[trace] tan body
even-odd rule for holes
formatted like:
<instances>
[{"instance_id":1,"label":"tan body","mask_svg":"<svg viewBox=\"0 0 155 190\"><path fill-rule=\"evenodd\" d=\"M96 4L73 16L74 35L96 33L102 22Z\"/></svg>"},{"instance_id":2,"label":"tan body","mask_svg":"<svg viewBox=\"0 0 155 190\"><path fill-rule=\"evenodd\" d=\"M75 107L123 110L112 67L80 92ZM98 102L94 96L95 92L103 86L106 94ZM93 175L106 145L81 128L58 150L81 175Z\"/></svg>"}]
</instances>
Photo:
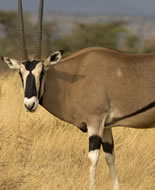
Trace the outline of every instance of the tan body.
<instances>
[{"instance_id":1,"label":"tan body","mask_svg":"<svg viewBox=\"0 0 155 190\"><path fill-rule=\"evenodd\" d=\"M94 47L92 48L87 48L62 59L59 64L57 64L51 67L46 74L47 81L43 97L42 106L57 117L76 126L84 131L88 130L89 140L89 151L88 156L91 162L90 173L90 190L95 190L95 183L96 169L99 156L100 145L101 143L105 154L105 158L109 168L112 179L113 186L113 190L119 190L119 185L114 162L115 158L114 153L114 145L111 127L121 126L135 128L151 128L155 126L155 54L130 54L110 49L98 47Z\"/></svg>"},{"instance_id":2,"label":"tan body","mask_svg":"<svg viewBox=\"0 0 155 190\"><path fill-rule=\"evenodd\" d=\"M51 67L47 73L47 82L43 98L43 106L50 112L61 119L82 128L84 124L89 125L92 119L102 120L104 114L107 113L106 121L105 125L112 123L111 126L116 126L120 125L129 127L140 128L150 128L155 121L154 109L147 110L132 117L128 117L127 119L121 120L124 116L127 116L147 106L151 103L155 101L155 54L143 54L139 55L129 54L106 48L95 47L85 49L78 52L61 60L61 62ZM120 119L115 125L115 120L120 118Z\"/></svg>"}]
</instances>

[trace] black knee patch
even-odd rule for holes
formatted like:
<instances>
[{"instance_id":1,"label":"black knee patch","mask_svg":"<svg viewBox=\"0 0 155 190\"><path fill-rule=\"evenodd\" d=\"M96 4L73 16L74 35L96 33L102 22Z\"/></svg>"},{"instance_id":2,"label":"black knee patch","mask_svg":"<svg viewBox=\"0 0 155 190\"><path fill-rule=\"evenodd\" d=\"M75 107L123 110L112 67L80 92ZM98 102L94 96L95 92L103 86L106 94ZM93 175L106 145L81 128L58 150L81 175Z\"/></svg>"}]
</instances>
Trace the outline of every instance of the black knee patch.
<instances>
[{"instance_id":1,"label":"black knee patch","mask_svg":"<svg viewBox=\"0 0 155 190\"><path fill-rule=\"evenodd\" d=\"M102 142L103 151L106 153L108 153L112 154L114 146L113 142L112 144L111 144L107 142Z\"/></svg>"},{"instance_id":2,"label":"black knee patch","mask_svg":"<svg viewBox=\"0 0 155 190\"><path fill-rule=\"evenodd\" d=\"M89 151L94 151L92 150L100 149L100 148L102 141L100 137L98 136L93 136L89 137Z\"/></svg>"}]
</instances>

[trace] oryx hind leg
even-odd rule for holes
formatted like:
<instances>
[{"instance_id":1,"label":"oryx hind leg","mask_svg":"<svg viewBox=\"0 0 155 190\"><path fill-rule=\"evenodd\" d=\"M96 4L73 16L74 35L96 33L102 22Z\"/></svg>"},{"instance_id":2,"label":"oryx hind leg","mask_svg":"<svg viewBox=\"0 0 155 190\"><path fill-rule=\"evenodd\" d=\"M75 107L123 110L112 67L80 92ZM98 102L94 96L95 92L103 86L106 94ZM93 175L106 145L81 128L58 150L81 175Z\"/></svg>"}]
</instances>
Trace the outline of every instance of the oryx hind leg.
<instances>
[{"instance_id":1,"label":"oryx hind leg","mask_svg":"<svg viewBox=\"0 0 155 190\"><path fill-rule=\"evenodd\" d=\"M119 186L117 177L116 173L115 162L114 144L112 133L112 129L104 129L102 140L102 147L105 154L105 158L108 165L109 166L110 174L112 178L113 186L113 190L119 190Z\"/></svg>"},{"instance_id":2,"label":"oryx hind leg","mask_svg":"<svg viewBox=\"0 0 155 190\"><path fill-rule=\"evenodd\" d=\"M99 153L102 142L102 138L104 127L103 122L104 124L104 121L100 122L96 121L97 122L92 122L92 124L87 126L89 138L89 151L88 156L90 163L90 174L89 172L90 178L89 189L91 190L95 190L95 183L96 173L96 169L98 162L99 157Z\"/></svg>"}]
</instances>

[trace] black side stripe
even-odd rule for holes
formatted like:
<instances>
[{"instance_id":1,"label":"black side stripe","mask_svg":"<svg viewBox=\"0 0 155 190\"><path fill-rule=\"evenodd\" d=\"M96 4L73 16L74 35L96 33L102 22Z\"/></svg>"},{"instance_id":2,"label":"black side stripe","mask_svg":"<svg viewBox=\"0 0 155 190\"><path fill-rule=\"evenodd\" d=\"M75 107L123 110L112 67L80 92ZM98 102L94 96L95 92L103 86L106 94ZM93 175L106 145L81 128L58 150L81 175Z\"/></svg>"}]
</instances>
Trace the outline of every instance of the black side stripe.
<instances>
[{"instance_id":1,"label":"black side stripe","mask_svg":"<svg viewBox=\"0 0 155 190\"><path fill-rule=\"evenodd\" d=\"M39 80L40 82L38 96L38 98L41 99L41 91L42 83L44 72L44 68L42 68L42 71L41 71Z\"/></svg>"},{"instance_id":2,"label":"black side stripe","mask_svg":"<svg viewBox=\"0 0 155 190\"><path fill-rule=\"evenodd\" d=\"M149 104L143 108L138 110L135 112L125 116L119 118L115 118L112 122L108 123L105 124L105 126L111 125L114 124L114 123L124 119L127 119L128 118L139 114L145 112L150 109L154 107L155 107L155 101L153 101L153 102Z\"/></svg>"}]
</instances>

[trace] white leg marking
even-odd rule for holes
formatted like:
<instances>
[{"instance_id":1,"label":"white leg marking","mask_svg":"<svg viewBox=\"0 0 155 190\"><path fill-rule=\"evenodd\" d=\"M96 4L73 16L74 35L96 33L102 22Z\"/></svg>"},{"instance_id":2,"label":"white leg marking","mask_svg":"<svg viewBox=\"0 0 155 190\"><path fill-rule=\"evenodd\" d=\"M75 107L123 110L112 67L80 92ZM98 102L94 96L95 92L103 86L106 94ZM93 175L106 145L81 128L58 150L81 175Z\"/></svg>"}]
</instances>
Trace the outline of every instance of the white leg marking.
<instances>
[{"instance_id":1,"label":"white leg marking","mask_svg":"<svg viewBox=\"0 0 155 190\"><path fill-rule=\"evenodd\" d=\"M93 151L91 151L88 153L88 157L90 160L91 165L90 168L90 185L89 189L91 190L95 190L95 184L96 170L97 165L99 156L99 149Z\"/></svg>"},{"instance_id":2,"label":"white leg marking","mask_svg":"<svg viewBox=\"0 0 155 190\"><path fill-rule=\"evenodd\" d=\"M89 189L91 190L95 190L95 184L96 172L97 162L98 164L99 152L100 150L98 149L94 149L96 150L92 150L88 153L88 157L89 159L91 164L90 169L90 184ZM91 126L87 126L88 128L88 132L89 138L95 136L97 136L102 139L104 127L104 125L107 114L106 113L101 123L98 123L98 120L95 120L93 121Z\"/></svg>"},{"instance_id":3,"label":"white leg marking","mask_svg":"<svg viewBox=\"0 0 155 190\"><path fill-rule=\"evenodd\" d=\"M119 186L117 177L116 172L115 165L114 161L115 163L115 158L114 153L110 154L111 153L105 153L105 158L107 163L109 167L111 178L112 176L113 190L119 190Z\"/></svg>"}]
</instances>

